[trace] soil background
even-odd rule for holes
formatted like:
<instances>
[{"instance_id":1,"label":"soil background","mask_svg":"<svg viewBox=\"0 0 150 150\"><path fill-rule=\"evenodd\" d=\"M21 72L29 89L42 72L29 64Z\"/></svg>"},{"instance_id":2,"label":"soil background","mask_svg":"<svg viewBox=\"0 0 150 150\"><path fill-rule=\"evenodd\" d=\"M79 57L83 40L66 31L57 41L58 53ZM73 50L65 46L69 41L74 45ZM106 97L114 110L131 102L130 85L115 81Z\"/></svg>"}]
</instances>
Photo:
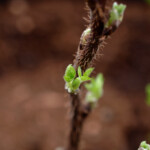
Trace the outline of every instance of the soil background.
<instances>
[{"instance_id":1,"label":"soil background","mask_svg":"<svg viewBox=\"0 0 150 150\"><path fill-rule=\"evenodd\" d=\"M78 44L80 36L85 27L86 22L82 19L87 15L84 9L84 1L75 0L0 0L0 150L60 150L67 145L69 129L69 120L70 116L69 109L70 99L64 89L63 73L67 65L72 63ZM94 75L100 72L104 73L105 79L104 94L97 107L86 121L83 132L81 143L81 150L136 150L142 140L146 140L150 142L150 109L145 102L145 87L150 81L150 6L143 1L124 0L120 2L127 3L127 8L123 22L119 28L106 42L105 48L100 51L100 57L98 61L95 61L95 70Z\"/></svg>"}]
</instances>

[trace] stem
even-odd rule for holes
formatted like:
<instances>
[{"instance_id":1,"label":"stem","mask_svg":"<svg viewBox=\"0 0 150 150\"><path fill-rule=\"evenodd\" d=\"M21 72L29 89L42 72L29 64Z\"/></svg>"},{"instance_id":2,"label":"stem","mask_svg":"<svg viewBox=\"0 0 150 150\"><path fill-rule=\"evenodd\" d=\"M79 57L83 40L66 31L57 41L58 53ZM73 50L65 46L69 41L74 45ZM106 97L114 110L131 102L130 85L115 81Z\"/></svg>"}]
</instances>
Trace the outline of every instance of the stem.
<instances>
[{"instance_id":1,"label":"stem","mask_svg":"<svg viewBox=\"0 0 150 150\"><path fill-rule=\"evenodd\" d=\"M105 6L106 0L87 0L87 3L89 11L90 16L89 17L89 23L88 28L92 29L91 30L90 34L86 37L83 38L86 38L86 43L83 43L82 38L81 36L81 38L78 49L77 54L74 61L74 67L77 69L79 65L84 72L88 67L92 61L94 57L95 57L100 44L102 44L102 43L99 39L102 37L104 29L105 21L105 16L104 12L105 10Z\"/></svg>"},{"instance_id":2,"label":"stem","mask_svg":"<svg viewBox=\"0 0 150 150\"><path fill-rule=\"evenodd\" d=\"M95 57L100 46L102 46L105 39L114 32L117 28L119 24L117 23L114 24L108 28L105 28L105 24L108 18L107 17L105 10L106 0L86 0L88 9L89 11L89 24L86 30L84 30L88 32L83 33L81 37L76 56L74 62L74 67L77 72L77 68L80 66L83 72L87 69ZM84 105L81 103L81 99L79 97L79 93L77 94L72 94L74 93L70 94L71 98L71 100L72 106L71 104L72 115L71 128L69 140L68 150L78 150L80 138L82 130L83 125L85 121L85 120L90 113L92 108L90 104Z\"/></svg>"},{"instance_id":3,"label":"stem","mask_svg":"<svg viewBox=\"0 0 150 150\"><path fill-rule=\"evenodd\" d=\"M86 118L90 112L91 110L89 106L88 105L84 107L81 108L81 106L80 102L81 102L79 98L79 95L71 94L72 104L72 113L73 113L71 125L71 129L70 133L69 142L68 150L78 150L80 138L81 136L83 124Z\"/></svg>"},{"instance_id":4,"label":"stem","mask_svg":"<svg viewBox=\"0 0 150 150\"><path fill-rule=\"evenodd\" d=\"M100 43L103 43L98 39L100 39L103 33L104 27L104 13L106 0L87 0L87 3L90 15L90 19L88 29L89 27L91 31L90 33L87 37L83 37L81 36L80 42L78 48L78 49L74 62L74 66L77 71L78 66L80 66L83 72L84 71L85 71L95 56L98 49ZM91 107L89 104L85 105L82 105L79 96L79 94L72 94L74 93L70 94L72 103L72 115L71 128L69 140L68 150L78 150L80 138L81 137L82 129L84 122L86 118L89 114L91 111ZM85 38L86 42L84 43L82 38Z\"/></svg>"}]
</instances>

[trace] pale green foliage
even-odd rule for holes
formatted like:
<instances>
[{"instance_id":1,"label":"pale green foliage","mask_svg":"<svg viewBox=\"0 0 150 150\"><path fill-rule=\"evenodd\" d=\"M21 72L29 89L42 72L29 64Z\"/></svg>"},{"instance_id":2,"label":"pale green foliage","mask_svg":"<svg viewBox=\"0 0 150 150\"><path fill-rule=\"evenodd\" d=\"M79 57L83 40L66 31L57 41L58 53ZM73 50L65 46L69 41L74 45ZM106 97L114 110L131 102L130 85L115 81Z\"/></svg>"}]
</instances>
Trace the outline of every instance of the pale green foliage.
<instances>
[{"instance_id":1,"label":"pale green foliage","mask_svg":"<svg viewBox=\"0 0 150 150\"><path fill-rule=\"evenodd\" d=\"M92 105L96 103L97 102L100 97L101 99L101 97L103 93L103 89L104 79L102 74L98 74L96 78L91 80L91 83L89 83L85 84L85 86L88 91L86 97L86 101L92 104Z\"/></svg>"},{"instance_id":2,"label":"pale green foliage","mask_svg":"<svg viewBox=\"0 0 150 150\"><path fill-rule=\"evenodd\" d=\"M143 141L142 143L141 141L140 148L143 150L150 150L150 145L145 142L147 141Z\"/></svg>"},{"instance_id":3,"label":"pale green foliage","mask_svg":"<svg viewBox=\"0 0 150 150\"><path fill-rule=\"evenodd\" d=\"M126 5L122 4L118 4L117 2L114 2L112 8L112 10L110 12L110 16L108 22L106 23L106 27L109 27L114 23L118 21L121 22L123 18L124 12L126 8Z\"/></svg>"},{"instance_id":4,"label":"pale green foliage","mask_svg":"<svg viewBox=\"0 0 150 150\"><path fill-rule=\"evenodd\" d=\"M150 104L150 85L149 83L146 87L146 102L149 106Z\"/></svg>"},{"instance_id":5,"label":"pale green foliage","mask_svg":"<svg viewBox=\"0 0 150 150\"><path fill-rule=\"evenodd\" d=\"M92 72L94 69L95 68L90 68L85 71L83 75L82 76L82 71L80 67L78 67L78 72L77 70L78 76L77 75L75 70L73 66L71 64L67 66L64 77L65 83L66 81L65 89L67 89L69 93L76 93L78 90L81 84L82 83L86 81L88 81L92 79L89 77Z\"/></svg>"}]
</instances>

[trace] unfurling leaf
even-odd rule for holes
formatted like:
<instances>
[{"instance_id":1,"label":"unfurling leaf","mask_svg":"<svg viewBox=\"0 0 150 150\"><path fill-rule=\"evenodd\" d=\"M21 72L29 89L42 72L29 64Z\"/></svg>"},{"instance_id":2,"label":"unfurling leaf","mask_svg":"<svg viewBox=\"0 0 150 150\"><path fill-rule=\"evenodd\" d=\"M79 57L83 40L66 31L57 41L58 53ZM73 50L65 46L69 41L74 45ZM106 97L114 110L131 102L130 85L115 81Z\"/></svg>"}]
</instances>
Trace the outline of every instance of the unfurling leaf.
<instances>
[{"instance_id":1,"label":"unfurling leaf","mask_svg":"<svg viewBox=\"0 0 150 150\"><path fill-rule=\"evenodd\" d=\"M64 79L66 82L70 82L71 81L75 78L76 74L76 72L73 66L71 64L69 65L68 65L65 72Z\"/></svg>"},{"instance_id":2,"label":"unfurling leaf","mask_svg":"<svg viewBox=\"0 0 150 150\"><path fill-rule=\"evenodd\" d=\"M78 76L81 77L82 75L82 71L80 65L78 68Z\"/></svg>"},{"instance_id":3,"label":"unfurling leaf","mask_svg":"<svg viewBox=\"0 0 150 150\"><path fill-rule=\"evenodd\" d=\"M85 84L85 86L88 91L86 97L86 101L90 103L95 103L97 102L100 97L101 99L101 97L103 93L103 89L104 79L102 74L100 74L95 78L97 79L93 79L92 78L91 83L89 83Z\"/></svg>"},{"instance_id":4,"label":"unfurling leaf","mask_svg":"<svg viewBox=\"0 0 150 150\"><path fill-rule=\"evenodd\" d=\"M91 80L91 78L87 76L82 76L81 78L80 76L81 82L83 82Z\"/></svg>"},{"instance_id":5,"label":"unfurling leaf","mask_svg":"<svg viewBox=\"0 0 150 150\"><path fill-rule=\"evenodd\" d=\"M110 12L110 16L108 21L105 26L108 27L109 27L115 23L116 22L117 22L121 23L123 19L123 17L126 7L127 6L123 4L119 4L116 2L114 2L112 8L112 10Z\"/></svg>"},{"instance_id":6,"label":"unfurling leaf","mask_svg":"<svg viewBox=\"0 0 150 150\"><path fill-rule=\"evenodd\" d=\"M90 76L90 75L94 69L95 68L89 68L84 72L83 76Z\"/></svg>"}]
</instances>

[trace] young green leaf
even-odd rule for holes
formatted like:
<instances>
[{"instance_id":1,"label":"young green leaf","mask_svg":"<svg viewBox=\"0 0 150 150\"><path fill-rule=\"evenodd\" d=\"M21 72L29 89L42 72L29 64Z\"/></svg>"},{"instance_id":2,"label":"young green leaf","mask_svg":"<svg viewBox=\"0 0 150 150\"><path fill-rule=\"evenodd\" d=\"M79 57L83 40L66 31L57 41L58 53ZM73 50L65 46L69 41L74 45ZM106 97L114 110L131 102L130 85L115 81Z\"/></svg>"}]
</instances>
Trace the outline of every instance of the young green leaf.
<instances>
[{"instance_id":1,"label":"young green leaf","mask_svg":"<svg viewBox=\"0 0 150 150\"><path fill-rule=\"evenodd\" d=\"M67 82L70 82L72 79L70 77L66 76L64 76L64 80Z\"/></svg>"},{"instance_id":2,"label":"young green leaf","mask_svg":"<svg viewBox=\"0 0 150 150\"><path fill-rule=\"evenodd\" d=\"M90 76L90 75L94 69L95 68L89 68L84 72L83 76Z\"/></svg>"},{"instance_id":3,"label":"young green leaf","mask_svg":"<svg viewBox=\"0 0 150 150\"><path fill-rule=\"evenodd\" d=\"M122 4L118 4L117 2L114 2L112 8L111 13L110 11L110 16L108 22L106 23L106 27L108 27L112 25L114 23L118 21L121 22L123 20L123 16L126 8L126 5Z\"/></svg>"},{"instance_id":4,"label":"young green leaf","mask_svg":"<svg viewBox=\"0 0 150 150\"><path fill-rule=\"evenodd\" d=\"M82 76L81 78L80 76L81 82L83 82L91 80L91 78L87 76Z\"/></svg>"},{"instance_id":5,"label":"young green leaf","mask_svg":"<svg viewBox=\"0 0 150 150\"><path fill-rule=\"evenodd\" d=\"M73 66L71 64L69 65L68 65L65 72L64 79L66 82L70 82L71 81L75 78L76 74L76 72Z\"/></svg>"},{"instance_id":6,"label":"young green leaf","mask_svg":"<svg viewBox=\"0 0 150 150\"><path fill-rule=\"evenodd\" d=\"M149 83L146 87L146 102L150 107L150 85Z\"/></svg>"},{"instance_id":7,"label":"young green leaf","mask_svg":"<svg viewBox=\"0 0 150 150\"><path fill-rule=\"evenodd\" d=\"M82 75L81 67L79 65L78 70L78 76L81 77Z\"/></svg>"},{"instance_id":8,"label":"young green leaf","mask_svg":"<svg viewBox=\"0 0 150 150\"><path fill-rule=\"evenodd\" d=\"M95 95L97 98L98 99L102 96L103 90L104 79L102 74L99 74L96 78L95 82L95 86L94 91Z\"/></svg>"},{"instance_id":9,"label":"young green leaf","mask_svg":"<svg viewBox=\"0 0 150 150\"><path fill-rule=\"evenodd\" d=\"M102 74L100 74L95 78L97 79L93 79L92 78L91 83L89 83L85 84L85 86L88 91L87 95L86 96L86 101L92 103L98 102L96 101L101 97L103 93L103 89L104 79Z\"/></svg>"},{"instance_id":10,"label":"young green leaf","mask_svg":"<svg viewBox=\"0 0 150 150\"><path fill-rule=\"evenodd\" d=\"M147 141L143 141L142 143L141 141L140 148L138 149L145 150L150 150L150 145L145 142Z\"/></svg>"}]
</instances>

